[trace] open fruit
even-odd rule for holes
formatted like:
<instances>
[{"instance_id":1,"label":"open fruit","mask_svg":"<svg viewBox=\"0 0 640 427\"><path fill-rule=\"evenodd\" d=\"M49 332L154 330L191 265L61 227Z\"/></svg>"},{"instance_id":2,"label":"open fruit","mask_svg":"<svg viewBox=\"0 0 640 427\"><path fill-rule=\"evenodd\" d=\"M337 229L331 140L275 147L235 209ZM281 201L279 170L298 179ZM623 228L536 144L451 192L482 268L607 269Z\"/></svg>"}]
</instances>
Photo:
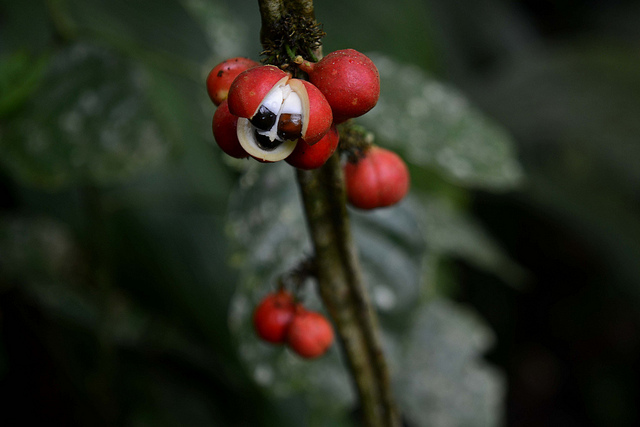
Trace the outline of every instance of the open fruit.
<instances>
[{"instance_id":1,"label":"open fruit","mask_svg":"<svg viewBox=\"0 0 640 427\"><path fill-rule=\"evenodd\" d=\"M299 138L304 139L307 144L312 145L319 141L330 129L333 118L331 108L322 93L309 82L291 78L289 74L274 66L261 66L244 71L235 79L230 89L228 98L229 112L239 117L237 125L237 134L240 144L248 154L257 159L271 162L284 159L292 153Z\"/></svg>"}]
</instances>

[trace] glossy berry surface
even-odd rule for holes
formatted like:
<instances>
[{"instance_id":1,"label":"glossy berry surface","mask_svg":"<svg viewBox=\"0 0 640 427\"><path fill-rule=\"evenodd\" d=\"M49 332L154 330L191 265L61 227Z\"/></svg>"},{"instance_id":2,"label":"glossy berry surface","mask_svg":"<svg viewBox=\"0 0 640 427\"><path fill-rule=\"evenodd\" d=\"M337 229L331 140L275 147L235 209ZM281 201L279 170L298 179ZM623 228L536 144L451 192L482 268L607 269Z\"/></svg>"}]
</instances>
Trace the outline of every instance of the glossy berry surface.
<instances>
[{"instance_id":1,"label":"glossy berry surface","mask_svg":"<svg viewBox=\"0 0 640 427\"><path fill-rule=\"evenodd\" d=\"M310 81L324 94L332 109L335 123L339 123L351 118L361 116L373 108L377 103L380 93L380 83L379 72L371 60L365 55L352 49L346 49L332 52L316 63L304 62L299 65L300 69L308 73Z\"/></svg>"},{"instance_id":2,"label":"glossy berry surface","mask_svg":"<svg viewBox=\"0 0 640 427\"><path fill-rule=\"evenodd\" d=\"M333 123L333 113L331 107L325 97L319 89L308 81L297 79L292 79L289 83L301 96L303 107L303 118L302 137L308 144L312 145L319 141L329 130Z\"/></svg>"},{"instance_id":3,"label":"glossy berry surface","mask_svg":"<svg viewBox=\"0 0 640 427\"><path fill-rule=\"evenodd\" d=\"M277 67L270 65L265 65L247 70L239 74L230 87L228 100L231 113L239 117L250 119L257 113L268 93L279 83L284 85L291 76Z\"/></svg>"},{"instance_id":4,"label":"glossy berry surface","mask_svg":"<svg viewBox=\"0 0 640 427\"><path fill-rule=\"evenodd\" d=\"M229 112L239 118L237 128L238 139L243 148L253 157L259 160L272 162L282 160L289 156L295 148L298 140L302 138L307 144L312 145L321 140L329 130L333 121L332 110L323 94L309 82L294 78L277 67L268 65L250 69L243 72L235 79L230 89L228 97Z\"/></svg>"},{"instance_id":5,"label":"glossy berry surface","mask_svg":"<svg viewBox=\"0 0 640 427\"><path fill-rule=\"evenodd\" d=\"M363 209L371 209L389 206L396 204L407 194L410 184L408 168L402 159L394 152L375 146L367 150L364 157L355 163L347 162L344 168L347 196L351 205Z\"/></svg>"},{"instance_id":6,"label":"glossy berry surface","mask_svg":"<svg viewBox=\"0 0 640 427\"><path fill-rule=\"evenodd\" d=\"M294 150L284 161L297 168L307 170L316 169L322 166L336 150L339 142L339 135L336 126L332 126L328 133L318 142L313 145L307 144L305 140L301 139L298 142Z\"/></svg>"},{"instance_id":7,"label":"glossy berry surface","mask_svg":"<svg viewBox=\"0 0 640 427\"><path fill-rule=\"evenodd\" d=\"M255 330L259 337L264 340L271 343L284 343L287 339L288 331L296 310L294 300L291 294L285 291L277 291L266 296L255 309L253 320Z\"/></svg>"},{"instance_id":8,"label":"glossy berry surface","mask_svg":"<svg viewBox=\"0 0 640 427\"><path fill-rule=\"evenodd\" d=\"M332 327L330 323L322 314L312 311L308 311L301 306L297 306L294 318L289 327L287 339L288 344L292 350L302 357L307 358L315 358L324 354L330 347L333 342L334 336Z\"/></svg>"},{"instance_id":9,"label":"glossy berry surface","mask_svg":"<svg viewBox=\"0 0 640 427\"><path fill-rule=\"evenodd\" d=\"M221 104L227 97L232 83L239 74L246 70L261 65L251 59L240 57L236 57L224 61L213 68L208 75L206 81L206 85L208 94L213 103L217 106Z\"/></svg>"},{"instance_id":10,"label":"glossy berry surface","mask_svg":"<svg viewBox=\"0 0 640 427\"><path fill-rule=\"evenodd\" d=\"M241 146L237 136L237 125L238 117L234 116L230 114L226 100L224 100L216 110L213 117L212 124L212 129L215 141L222 150L228 155L235 158L245 158L249 156L247 152Z\"/></svg>"}]
</instances>

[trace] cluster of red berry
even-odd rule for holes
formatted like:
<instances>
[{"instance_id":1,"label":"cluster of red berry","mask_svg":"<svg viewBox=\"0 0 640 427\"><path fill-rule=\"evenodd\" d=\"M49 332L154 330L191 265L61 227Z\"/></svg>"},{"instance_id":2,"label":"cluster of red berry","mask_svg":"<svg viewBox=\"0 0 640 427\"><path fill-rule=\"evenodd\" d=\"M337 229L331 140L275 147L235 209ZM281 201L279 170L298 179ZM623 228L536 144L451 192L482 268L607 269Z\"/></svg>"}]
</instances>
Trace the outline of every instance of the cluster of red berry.
<instances>
[{"instance_id":1,"label":"cluster of red berry","mask_svg":"<svg viewBox=\"0 0 640 427\"><path fill-rule=\"evenodd\" d=\"M231 58L213 68L207 78L207 88L210 98L218 107L213 117L213 132L216 142L225 153L236 158L252 157L262 162L273 162L283 160L297 168L306 170L320 168L338 147L339 137L336 125L349 119L363 115L376 105L380 92L379 71L367 56L352 49L334 51L315 63L298 58L297 67L308 75L309 81L295 78L278 67L260 64L247 58ZM409 187L409 175L406 165L396 154L379 147L366 149L361 159L345 165L347 191L351 204L362 209L371 209L395 204L404 197Z\"/></svg>"},{"instance_id":2,"label":"cluster of red berry","mask_svg":"<svg viewBox=\"0 0 640 427\"><path fill-rule=\"evenodd\" d=\"M320 313L308 310L300 303L296 302L290 293L282 289L276 292L268 294L255 309L253 320L255 330L259 337L268 342L276 344L286 343L291 349L304 358L315 358L320 356L328 350L333 341L333 330L328 320Z\"/></svg>"}]
</instances>

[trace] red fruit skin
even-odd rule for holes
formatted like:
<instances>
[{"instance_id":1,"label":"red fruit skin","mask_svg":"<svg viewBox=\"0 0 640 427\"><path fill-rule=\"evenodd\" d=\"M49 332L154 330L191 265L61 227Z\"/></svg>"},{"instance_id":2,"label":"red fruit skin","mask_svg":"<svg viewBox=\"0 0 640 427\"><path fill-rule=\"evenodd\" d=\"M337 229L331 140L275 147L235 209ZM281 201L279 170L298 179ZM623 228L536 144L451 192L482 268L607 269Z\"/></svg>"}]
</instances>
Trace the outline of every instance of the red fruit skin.
<instances>
[{"instance_id":1,"label":"red fruit skin","mask_svg":"<svg viewBox=\"0 0 640 427\"><path fill-rule=\"evenodd\" d=\"M316 312L306 310L299 305L296 310L294 318L289 327L287 338L287 342L291 349L303 358L316 358L324 354L333 343L334 336L332 327L328 320L321 314Z\"/></svg>"},{"instance_id":2,"label":"red fruit skin","mask_svg":"<svg viewBox=\"0 0 640 427\"><path fill-rule=\"evenodd\" d=\"M235 158L246 158L250 156L242 147L238 139L236 130L238 117L233 115L229 112L227 100L224 100L216 110L213 116L212 125L213 134L216 142L221 149L228 155Z\"/></svg>"},{"instance_id":3,"label":"red fruit skin","mask_svg":"<svg viewBox=\"0 0 640 427\"><path fill-rule=\"evenodd\" d=\"M352 206L362 209L371 209L390 206L400 201L408 192L410 185L409 171L404 161L394 152L375 146L368 150L363 158L356 163L347 162L344 168L346 190L348 199Z\"/></svg>"},{"instance_id":4,"label":"red fruit skin","mask_svg":"<svg viewBox=\"0 0 640 427\"><path fill-rule=\"evenodd\" d=\"M237 76L231 85L228 95L229 110L233 115L249 119L253 117L264 98L273 87L281 80L290 76L277 67L269 65L252 68L244 71Z\"/></svg>"},{"instance_id":5,"label":"red fruit skin","mask_svg":"<svg viewBox=\"0 0 640 427\"><path fill-rule=\"evenodd\" d=\"M304 131L302 138L310 145L314 145L326 135L333 123L333 113L330 105L321 91L311 83L305 80L291 79L301 82L305 89L308 100L309 108L309 118L307 127Z\"/></svg>"},{"instance_id":6,"label":"red fruit skin","mask_svg":"<svg viewBox=\"0 0 640 427\"><path fill-rule=\"evenodd\" d=\"M217 65L211 70L206 79L206 85L208 94L213 103L218 106L227 98L230 87L234 79L242 72L246 70L260 65L259 63L250 59L241 57L237 57L228 59Z\"/></svg>"},{"instance_id":7,"label":"red fruit skin","mask_svg":"<svg viewBox=\"0 0 640 427\"><path fill-rule=\"evenodd\" d=\"M335 124L329 131L320 141L313 145L306 143L304 139L299 139L294 151L284 160L289 164L299 169L309 170L321 167L335 151L339 142L339 135Z\"/></svg>"},{"instance_id":8,"label":"red fruit skin","mask_svg":"<svg viewBox=\"0 0 640 427\"><path fill-rule=\"evenodd\" d=\"M346 49L332 52L314 64L307 62L300 64L300 69L308 73L309 79L325 96L332 109L335 123L340 123L350 118L361 116L373 108L377 103L380 93L380 83L379 72L371 60L365 55L352 49Z\"/></svg>"},{"instance_id":9,"label":"red fruit skin","mask_svg":"<svg viewBox=\"0 0 640 427\"><path fill-rule=\"evenodd\" d=\"M276 344L286 342L290 326L295 314L295 304L292 295L285 291L279 291L267 295L255 309L253 318L254 328L259 337L268 342Z\"/></svg>"}]
</instances>

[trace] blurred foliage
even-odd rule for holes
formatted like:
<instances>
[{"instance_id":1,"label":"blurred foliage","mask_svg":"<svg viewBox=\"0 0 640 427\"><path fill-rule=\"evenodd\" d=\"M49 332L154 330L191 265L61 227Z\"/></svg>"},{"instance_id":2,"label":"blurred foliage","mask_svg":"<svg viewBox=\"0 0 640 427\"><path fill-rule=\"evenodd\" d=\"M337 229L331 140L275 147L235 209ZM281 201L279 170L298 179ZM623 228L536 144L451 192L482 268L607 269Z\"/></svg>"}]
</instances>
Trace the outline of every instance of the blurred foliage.
<instances>
[{"instance_id":1,"label":"blurred foliage","mask_svg":"<svg viewBox=\"0 0 640 427\"><path fill-rule=\"evenodd\" d=\"M423 286L422 262L427 249L416 213L422 207L413 200L407 200L394 207L373 212L351 211L352 224L370 294L380 316L395 389L405 416L415 425L463 425L473 420L480 425L496 425L500 417L502 382L498 373L487 367L478 356L486 349L493 336L479 320L447 302L432 298ZM231 327L239 342L240 355L258 382L282 399L302 395L309 409L309 425L320 425L347 412L355 403L346 368L335 345L325 357L310 363L297 357L286 348L267 345L255 339L252 326L252 309L266 293L275 290L279 277L310 253L308 238L300 230L304 228L304 219L298 197L293 170L286 164L271 165L267 168L255 164L243 176L231 202L229 233L239 249L233 260L243 267L238 289L232 302ZM302 291L304 305L316 310L323 310L316 291L308 282Z\"/></svg>"},{"instance_id":2,"label":"blurred foliage","mask_svg":"<svg viewBox=\"0 0 640 427\"><path fill-rule=\"evenodd\" d=\"M475 193L474 212L525 269L531 272L526 293L518 295L500 288L493 278L463 267L459 298L478 307L498 333L498 344L491 357L508 368L509 387L507 421L509 425L636 425L640 419L637 402L640 394L636 367L640 361L640 313L637 309L640 274L637 260L640 255L640 208L637 164L640 159L640 139L638 91L640 87L640 58L638 54L640 7L636 1L603 2L502 1L486 0L450 7L433 0L435 19L442 25L443 57L450 79L489 115L505 126L516 138L519 158L528 178L521 191L501 198L482 192Z\"/></svg>"},{"instance_id":3,"label":"blurred foliage","mask_svg":"<svg viewBox=\"0 0 640 427\"><path fill-rule=\"evenodd\" d=\"M155 109L151 99L145 99L147 77L143 72L132 69L114 56L86 45L73 45L58 53L51 61L37 96L30 99L22 108L19 115L11 120L5 127L2 155L4 162L24 181L31 181L42 186L60 186L69 181L81 183L100 183L115 179L122 179L163 160L170 148L169 136L174 134L173 129L162 126L172 121L154 117Z\"/></svg>"},{"instance_id":4,"label":"blurred foliage","mask_svg":"<svg viewBox=\"0 0 640 427\"><path fill-rule=\"evenodd\" d=\"M381 99L371 111L359 119L368 128L372 130L381 142L401 152L410 164L436 171L445 179L465 187L484 187L498 190L513 188L520 183L522 176L520 165L516 161L512 143L509 136L496 126L485 119L479 112L472 108L464 97L445 85L430 78L416 67L402 66L383 56L371 55L380 73L381 85Z\"/></svg>"},{"instance_id":5,"label":"blurred foliage","mask_svg":"<svg viewBox=\"0 0 640 427\"><path fill-rule=\"evenodd\" d=\"M286 350L258 342L249 325L254 302L274 287L277 278L310 253L292 168L284 164L268 165L225 159L213 143L210 129L213 110L203 86L209 68L229 56L259 57L259 14L255 3L224 0L21 0L0 0L0 387L4 396L0 425L32 424L154 426L353 426L354 398L338 348L316 362L303 362ZM406 0L398 2L317 0L315 13L324 26L326 51L349 47L370 53L380 70L383 84L380 105L357 121L375 133L376 142L398 151L408 161L412 175L412 195L399 206L372 213L349 211L373 301L379 310L398 398L409 426L582 425L633 425L638 419L634 396L640 395L632 364L637 361L640 234L638 159L640 58L637 54L639 8L632 1L603 2L499 1L457 2ZM313 283L305 284L308 305L321 310ZM493 347L489 358L504 370L492 368L483 357Z\"/></svg>"}]
</instances>

